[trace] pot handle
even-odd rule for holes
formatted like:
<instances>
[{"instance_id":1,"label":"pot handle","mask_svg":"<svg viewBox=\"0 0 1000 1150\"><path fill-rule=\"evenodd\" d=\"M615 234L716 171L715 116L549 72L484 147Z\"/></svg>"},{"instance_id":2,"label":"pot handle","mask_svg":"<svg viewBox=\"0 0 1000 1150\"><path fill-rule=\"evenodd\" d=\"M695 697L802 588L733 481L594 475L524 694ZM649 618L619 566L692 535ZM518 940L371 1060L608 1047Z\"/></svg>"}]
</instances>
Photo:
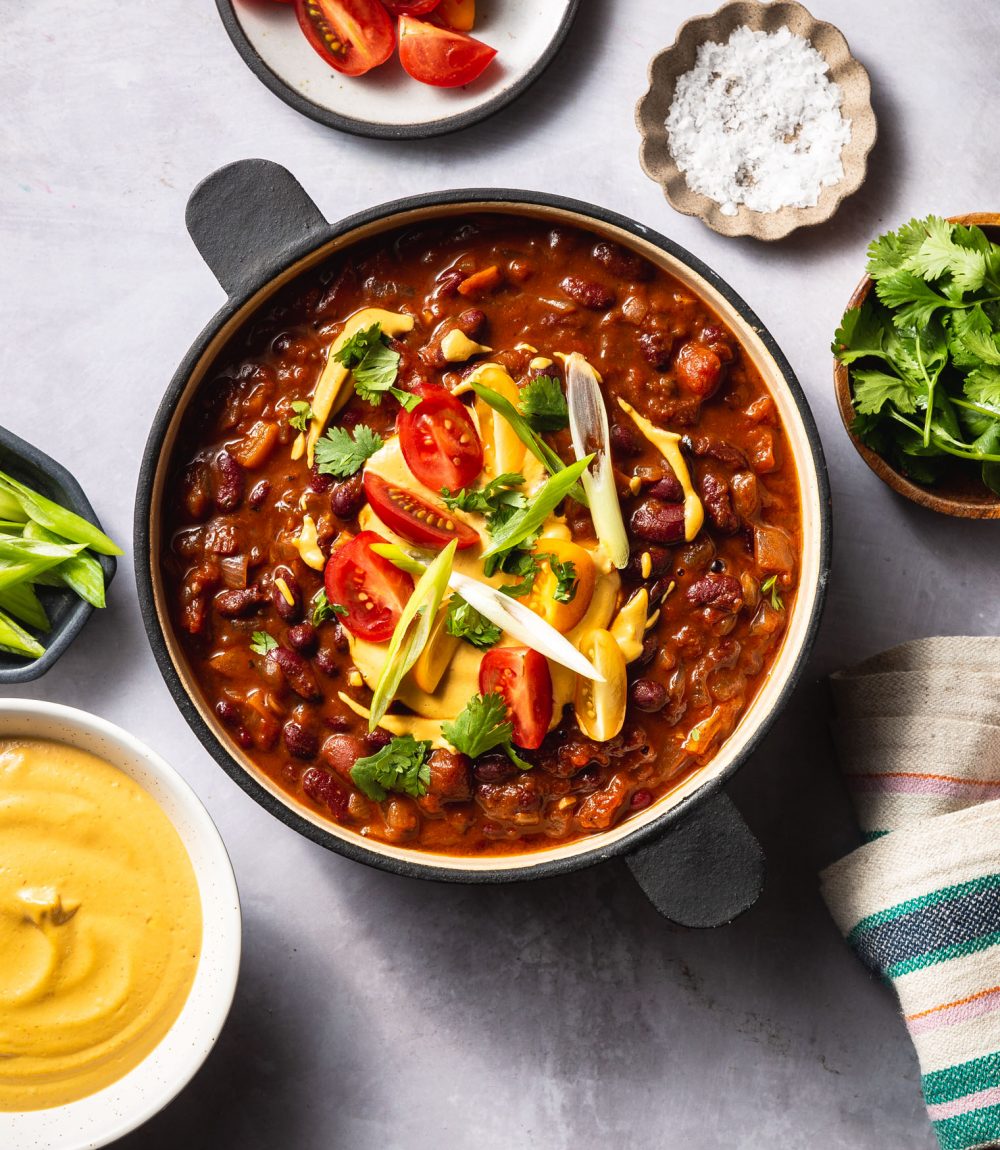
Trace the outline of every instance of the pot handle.
<instances>
[{"instance_id":1,"label":"pot handle","mask_svg":"<svg viewBox=\"0 0 1000 1150\"><path fill-rule=\"evenodd\" d=\"M296 256L314 248L328 231L328 223L312 200L287 169L269 160L247 159L228 164L206 177L193 191L186 207L186 225L195 245L229 297L246 296L294 260Z\"/></svg>"},{"instance_id":2,"label":"pot handle","mask_svg":"<svg viewBox=\"0 0 1000 1150\"><path fill-rule=\"evenodd\" d=\"M762 849L730 798L721 790L698 804L690 815L661 840L630 855L625 860L638 884L657 910L671 921L683 926L700 928L719 926L731 921L755 903L763 887L765 863Z\"/></svg>"}]
</instances>

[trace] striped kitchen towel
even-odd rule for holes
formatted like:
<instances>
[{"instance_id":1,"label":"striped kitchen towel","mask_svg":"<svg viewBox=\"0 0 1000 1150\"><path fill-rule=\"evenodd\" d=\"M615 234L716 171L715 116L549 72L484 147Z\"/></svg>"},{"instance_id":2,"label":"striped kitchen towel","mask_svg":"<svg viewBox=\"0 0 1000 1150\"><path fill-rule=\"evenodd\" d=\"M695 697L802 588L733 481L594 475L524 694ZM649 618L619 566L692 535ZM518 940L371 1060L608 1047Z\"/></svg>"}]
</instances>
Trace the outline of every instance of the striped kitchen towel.
<instances>
[{"instance_id":1,"label":"striped kitchen towel","mask_svg":"<svg viewBox=\"0 0 1000 1150\"><path fill-rule=\"evenodd\" d=\"M866 965L894 985L920 1061L925 1102L943 1150L959 1150L1000 1145L1000 640L958 637L922 640L893 649L831 679L835 706L834 737L845 778L867 843L821 874L822 893L840 929Z\"/></svg>"}]
</instances>

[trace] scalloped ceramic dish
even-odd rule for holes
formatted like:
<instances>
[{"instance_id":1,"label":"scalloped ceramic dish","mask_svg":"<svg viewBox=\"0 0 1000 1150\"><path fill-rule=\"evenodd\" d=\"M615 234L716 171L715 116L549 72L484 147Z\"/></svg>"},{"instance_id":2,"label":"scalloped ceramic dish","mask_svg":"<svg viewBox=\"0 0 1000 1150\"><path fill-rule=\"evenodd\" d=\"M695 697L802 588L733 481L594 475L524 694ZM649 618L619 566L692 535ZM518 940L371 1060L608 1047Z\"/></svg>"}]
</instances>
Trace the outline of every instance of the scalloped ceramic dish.
<instances>
[{"instance_id":1,"label":"scalloped ceramic dish","mask_svg":"<svg viewBox=\"0 0 1000 1150\"><path fill-rule=\"evenodd\" d=\"M636 122L642 137L640 160L645 174L660 184L670 205L680 212L698 217L715 231L728 236L748 235L766 241L781 239L799 227L818 224L832 217L842 200L859 189L867 173L867 159L876 139L877 125L870 98L871 86L867 71L851 54L846 39L835 26L816 20L802 5L789 0L768 4L747 0L735 0L710 15L696 17L682 25L673 44L654 56L649 67L649 88L636 107ZM805 208L786 207L770 213L756 212L741 204L734 216L723 215L717 202L691 189L671 154L665 123L678 78L693 67L699 46L706 41L725 42L735 29L744 25L771 33L784 26L811 42L829 64L829 78L842 89L842 114L851 121L851 139L841 152L845 175L837 184L823 189L816 206Z\"/></svg>"}]
</instances>

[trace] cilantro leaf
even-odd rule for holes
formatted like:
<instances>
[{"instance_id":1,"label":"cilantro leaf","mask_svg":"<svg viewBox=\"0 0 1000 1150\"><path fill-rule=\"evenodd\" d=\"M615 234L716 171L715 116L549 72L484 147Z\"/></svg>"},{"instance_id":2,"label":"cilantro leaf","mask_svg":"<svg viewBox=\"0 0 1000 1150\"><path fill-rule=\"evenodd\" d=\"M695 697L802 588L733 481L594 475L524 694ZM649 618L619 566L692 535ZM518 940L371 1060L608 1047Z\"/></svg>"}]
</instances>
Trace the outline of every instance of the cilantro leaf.
<instances>
[{"instance_id":1,"label":"cilantro leaf","mask_svg":"<svg viewBox=\"0 0 1000 1150\"><path fill-rule=\"evenodd\" d=\"M834 355L842 362L849 364L860 358L871 356L885 358L885 345L887 333L884 309L879 308L869 295L860 307L850 308L843 315L840 327L836 331L831 349Z\"/></svg>"},{"instance_id":2,"label":"cilantro leaf","mask_svg":"<svg viewBox=\"0 0 1000 1150\"><path fill-rule=\"evenodd\" d=\"M357 424L352 433L343 427L330 428L315 444L315 458L317 469L321 474L329 474L342 478L355 474L369 457L382 448L383 441L380 435L364 424Z\"/></svg>"},{"instance_id":3,"label":"cilantro leaf","mask_svg":"<svg viewBox=\"0 0 1000 1150\"><path fill-rule=\"evenodd\" d=\"M924 279L909 270L898 270L876 281L875 290L880 301L895 312L894 321L897 326L912 326L918 328L925 326L940 308L953 306L954 300L934 290Z\"/></svg>"},{"instance_id":4,"label":"cilantro leaf","mask_svg":"<svg viewBox=\"0 0 1000 1150\"><path fill-rule=\"evenodd\" d=\"M314 598L311 620L314 627L329 619L348 614L347 609L338 603L331 603L326 594L325 589L321 589Z\"/></svg>"},{"instance_id":5,"label":"cilantro leaf","mask_svg":"<svg viewBox=\"0 0 1000 1150\"><path fill-rule=\"evenodd\" d=\"M251 636L250 649L256 654L265 656L272 650L278 647L277 641L268 633L264 631L254 631Z\"/></svg>"},{"instance_id":6,"label":"cilantro leaf","mask_svg":"<svg viewBox=\"0 0 1000 1150\"><path fill-rule=\"evenodd\" d=\"M541 375L530 381L521 388L518 400L519 408L531 427L537 431L558 431L569 426L568 404L560 382L556 377Z\"/></svg>"},{"instance_id":7,"label":"cilantro leaf","mask_svg":"<svg viewBox=\"0 0 1000 1150\"><path fill-rule=\"evenodd\" d=\"M1000 416L1000 366L992 365L983 365L973 370L966 376L964 384L964 393L967 399L973 402L995 410Z\"/></svg>"},{"instance_id":8,"label":"cilantro leaf","mask_svg":"<svg viewBox=\"0 0 1000 1150\"><path fill-rule=\"evenodd\" d=\"M886 403L893 402L901 412L916 412L919 392L910 381L875 369L856 369L852 374L854 402L857 411L863 414L874 414L880 411Z\"/></svg>"},{"instance_id":9,"label":"cilantro leaf","mask_svg":"<svg viewBox=\"0 0 1000 1150\"><path fill-rule=\"evenodd\" d=\"M414 797L421 797L426 793L430 780L430 770L427 759L432 744L425 740L417 741L410 734L396 737L374 754L356 760L350 772L352 780L367 797L378 802L384 801L390 791L404 793Z\"/></svg>"},{"instance_id":10,"label":"cilantro leaf","mask_svg":"<svg viewBox=\"0 0 1000 1150\"><path fill-rule=\"evenodd\" d=\"M307 431L308 425L314 416L311 406L307 401L293 401L291 405L294 414L288 418L288 422L293 429L303 432Z\"/></svg>"},{"instance_id":11,"label":"cilantro leaf","mask_svg":"<svg viewBox=\"0 0 1000 1150\"><path fill-rule=\"evenodd\" d=\"M353 334L334 355L334 359L352 371L355 389L360 398L374 406L380 405L384 394L388 392L394 396L406 410L412 410L420 401L420 397L394 386L397 378L400 355L389 346L387 337L382 333L381 324L377 322Z\"/></svg>"},{"instance_id":12,"label":"cilantro leaf","mask_svg":"<svg viewBox=\"0 0 1000 1150\"><path fill-rule=\"evenodd\" d=\"M502 636L502 630L483 616L459 595L453 595L449 602L446 615L445 628L448 634L466 641L475 647L483 649L494 646Z\"/></svg>"},{"instance_id":13,"label":"cilantro leaf","mask_svg":"<svg viewBox=\"0 0 1000 1150\"><path fill-rule=\"evenodd\" d=\"M555 556L550 554L547 558L551 569L557 580L557 585L553 593L553 597L556 601L564 603L572 602L575 597L577 588L577 577L575 565L573 561L560 562Z\"/></svg>"},{"instance_id":14,"label":"cilantro leaf","mask_svg":"<svg viewBox=\"0 0 1000 1150\"><path fill-rule=\"evenodd\" d=\"M930 216L923 222L927 233L919 248L909 256L906 265L908 269L925 279L939 279L948 275L952 284L964 291L973 291L982 287L986 274L986 259L983 251L957 243L953 237L953 225L939 217Z\"/></svg>"},{"instance_id":15,"label":"cilantro leaf","mask_svg":"<svg viewBox=\"0 0 1000 1150\"><path fill-rule=\"evenodd\" d=\"M776 610L783 610L784 606L782 598L777 587L777 575L772 575L761 584L761 590L764 595L769 595L772 607Z\"/></svg>"},{"instance_id":16,"label":"cilantro leaf","mask_svg":"<svg viewBox=\"0 0 1000 1150\"><path fill-rule=\"evenodd\" d=\"M921 221L913 219L894 232L889 232L881 236L869 245L868 252L867 273L876 281L883 277L906 267L910 258L916 254L927 235L926 229Z\"/></svg>"},{"instance_id":17,"label":"cilantro leaf","mask_svg":"<svg viewBox=\"0 0 1000 1150\"><path fill-rule=\"evenodd\" d=\"M496 748L509 744L513 733L513 727L507 707L501 695L496 692L484 695L474 695L453 722L441 724L442 734L456 749L474 759Z\"/></svg>"},{"instance_id":18,"label":"cilantro leaf","mask_svg":"<svg viewBox=\"0 0 1000 1150\"><path fill-rule=\"evenodd\" d=\"M522 597L531 593L536 579L541 570L538 560L542 556L536 556L529 550L515 549L501 556L496 567L505 574L519 576L518 583L506 584L499 587L500 592L512 597ZM485 570L488 575L496 572L492 567Z\"/></svg>"},{"instance_id":19,"label":"cilantro leaf","mask_svg":"<svg viewBox=\"0 0 1000 1150\"><path fill-rule=\"evenodd\" d=\"M486 525L491 532L508 520L514 512L527 506L527 499L523 493L514 489L524 484L524 476L518 473L503 473L479 489L464 488L453 493L446 487L441 489L442 500L449 509L483 514L486 518Z\"/></svg>"}]
</instances>

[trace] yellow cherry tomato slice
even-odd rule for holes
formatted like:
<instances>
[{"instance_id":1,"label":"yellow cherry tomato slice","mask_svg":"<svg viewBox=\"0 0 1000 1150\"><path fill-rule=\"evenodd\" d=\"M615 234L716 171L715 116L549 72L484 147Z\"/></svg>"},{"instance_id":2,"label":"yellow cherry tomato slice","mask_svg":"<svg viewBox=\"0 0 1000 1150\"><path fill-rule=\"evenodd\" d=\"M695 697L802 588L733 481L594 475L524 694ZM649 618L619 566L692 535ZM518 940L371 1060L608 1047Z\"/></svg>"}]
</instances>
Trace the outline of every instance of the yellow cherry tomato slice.
<instances>
[{"instance_id":1,"label":"yellow cherry tomato slice","mask_svg":"<svg viewBox=\"0 0 1000 1150\"><path fill-rule=\"evenodd\" d=\"M596 569L590 554L578 544L555 537L541 537L535 547L535 555L541 569L537 575L531 591L524 601L527 606L561 633L565 634L578 624L585 614L593 598L596 578ZM575 580L570 601L564 602L555 597L560 584L552 566L572 563ZM554 560L545 556L555 556Z\"/></svg>"},{"instance_id":2,"label":"yellow cherry tomato slice","mask_svg":"<svg viewBox=\"0 0 1000 1150\"><path fill-rule=\"evenodd\" d=\"M598 742L609 741L619 733L624 723L627 693L626 664L618 644L608 630L598 629L587 633L579 644L579 649L604 677L604 683L577 677L574 705L577 722L584 735Z\"/></svg>"}]
</instances>

